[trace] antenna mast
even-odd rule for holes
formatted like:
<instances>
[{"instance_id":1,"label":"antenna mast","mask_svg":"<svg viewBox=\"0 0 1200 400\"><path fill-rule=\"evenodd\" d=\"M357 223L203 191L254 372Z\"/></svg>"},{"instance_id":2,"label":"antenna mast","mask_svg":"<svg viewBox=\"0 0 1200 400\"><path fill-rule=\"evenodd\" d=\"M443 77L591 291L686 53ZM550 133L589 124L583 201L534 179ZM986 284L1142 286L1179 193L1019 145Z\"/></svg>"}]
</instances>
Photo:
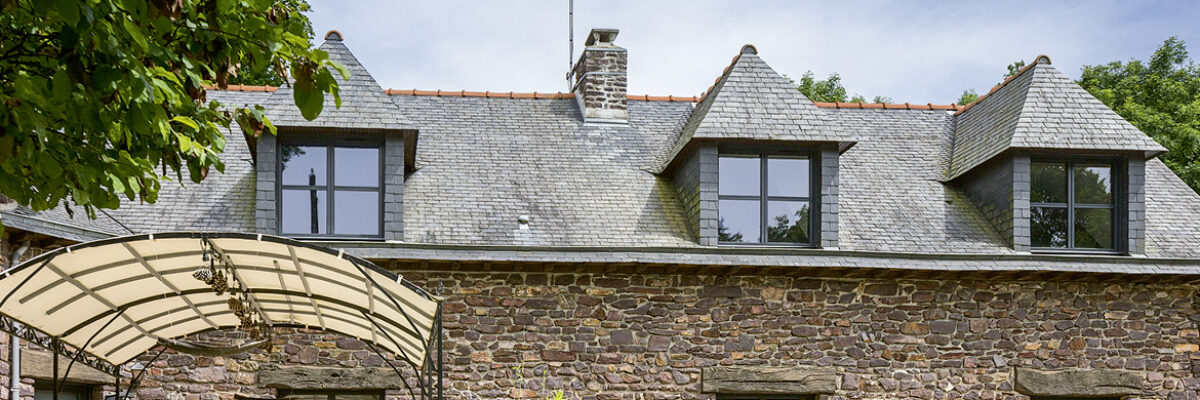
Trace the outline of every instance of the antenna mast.
<instances>
[{"instance_id":1,"label":"antenna mast","mask_svg":"<svg viewBox=\"0 0 1200 400\"><path fill-rule=\"evenodd\" d=\"M568 71L566 75L566 83L568 92L572 91L571 81L573 73L573 62L574 64L573 53L574 44L573 37L573 6L574 0L568 0L569 4L569 48Z\"/></svg>"}]
</instances>

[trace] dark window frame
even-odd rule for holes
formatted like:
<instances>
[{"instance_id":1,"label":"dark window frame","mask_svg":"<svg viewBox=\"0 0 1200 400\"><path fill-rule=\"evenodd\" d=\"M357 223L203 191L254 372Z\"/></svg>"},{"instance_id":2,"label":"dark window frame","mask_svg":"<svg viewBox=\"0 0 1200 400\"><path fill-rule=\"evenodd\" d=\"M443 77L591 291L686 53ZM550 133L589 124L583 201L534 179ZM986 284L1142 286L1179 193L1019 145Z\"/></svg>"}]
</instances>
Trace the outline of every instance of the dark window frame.
<instances>
[{"instance_id":1,"label":"dark window frame","mask_svg":"<svg viewBox=\"0 0 1200 400\"><path fill-rule=\"evenodd\" d=\"M717 400L813 400L817 398L817 396L812 394L796 395L766 394L717 394Z\"/></svg>"},{"instance_id":2,"label":"dark window frame","mask_svg":"<svg viewBox=\"0 0 1200 400\"><path fill-rule=\"evenodd\" d=\"M332 390L325 389L321 390L279 390L279 398L287 397L295 395L302 395L315 396L326 395L328 400L336 400L338 395L372 395L377 396L379 400L386 399L386 393L382 390L364 390L360 389Z\"/></svg>"},{"instance_id":3,"label":"dark window frame","mask_svg":"<svg viewBox=\"0 0 1200 400\"><path fill-rule=\"evenodd\" d=\"M94 397L95 391L95 385L66 381L68 382L60 382L62 387L58 394L73 392L79 394L79 400L89 400ZM54 391L55 389L51 381L40 380L35 380L32 397L36 397L38 391ZM21 397L23 397L30 394L26 394Z\"/></svg>"},{"instance_id":4,"label":"dark window frame","mask_svg":"<svg viewBox=\"0 0 1200 400\"><path fill-rule=\"evenodd\" d=\"M287 135L281 134L277 140L275 178L276 222L277 232L282 236L299 239L338 240L384 240L385 174L386 147L382 136L361 136L345 134L328 134L324 135L302 134ZM319 190L325 194L326 233L320 234L283 232L283 191L288 190L314 190ZM369 192L378 192L378 232L368 235L358 234L335 234L336 220L335 211L335 194L340 191ZM284 166L282 148L286 146L326 147L326 176L324 185L296 185L284 184L283 179ZM336 186L335 148L370 148L378 150L378 187L357 186Z\"/></svg>"},{"instance_id":5,"label":"dark window frame","mask_svg":"<svg viewBox=\"0 0 1200 400\"><path fill-rule=\"evenodd\" d=\"M718 166L717 210L719 225L720 217L720 208L719 204L721 200L751 200L759 202L759 242L731 242L718 240L719 246L760 246L806 248L820 248L820 200L821 196L820 153L816 150L791 151L775 149L766 149L737 146L720 148L717 158L718 165L722 157L754 158L759 160L759 195L721 195L719 189L720 175ZM808 242L795 243L791 242L770 242L768 235L768 208L770 200L781 201L804 201L808 203L809 213ZM778 158L806 159L809 163L809 197L783 196L769 196L768 176L768 159L773 157Z\"/></svg>"},{"instance_id":6,"label":"dark window frame","mask_svg":"<svg viewBox=\"0 0 1200 400\"><path fill-rule=\"evenodd\" d=\"M1032 253L1097 254L1114 255L1126 253L1127 226L1126 228L1127 189L1124 185L1125 179L1124 161L1121 157L1105 156L1035 156L1030 158L1030 177L1029 182L1031 196L1033 191L1033 165L1041 163L1060 164L1065 165L1067 203L1052 203L1034 202L1030 197L1030 218L1029 224ZM1107 206L1091 203L1075 204L1075 173L1074 169L1077 164L1102 164L1110 168L1110 187L1111 205ZM1110 209L1110 217L1112 248L1085 248L1075 247L1075 213L1076 209ZM1067 213L1067 247L1035 247L1032 242L1033 228L1032 214L1035 208L1052 208L1065 209Z\"/></svg>"}]
</instances>

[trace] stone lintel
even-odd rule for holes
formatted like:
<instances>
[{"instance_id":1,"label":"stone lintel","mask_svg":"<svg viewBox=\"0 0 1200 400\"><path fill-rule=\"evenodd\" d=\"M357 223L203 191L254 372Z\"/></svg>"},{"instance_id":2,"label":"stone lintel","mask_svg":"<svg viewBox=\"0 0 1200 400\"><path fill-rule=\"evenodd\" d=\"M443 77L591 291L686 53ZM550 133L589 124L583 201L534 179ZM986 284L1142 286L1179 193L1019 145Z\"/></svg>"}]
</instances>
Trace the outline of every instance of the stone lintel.
<instances>
[{"instance_id":1,"label":"stone lintel","mask_svg":"<svg viewBox=\"0 0 1200 400\"><path fill-rule=\"evenodd\" d=\"M305 390L332 390L343 389L366 390L403 389L403 384L393 370L386 368L338 368L295 366L280 366L276 368L260 370L258 378L261 386L278 389Z\"/></svg>"},{"instance_id":2,"label":"stone lintel","mask_svg":"<svg viewBox=\"0 0 1200 400\"><path fill-rule=\"evenodd\" d=\"M53 358L49 352L26 349L21 349L21 377L32 378L40 382L51 382L53 378ZM108 374L90 367L77 361L71 368L69 376L65 377L66 382L71 383L95 385L110 384L114 383L114 378ZM60 380L65 372L71 359L60 355L58 355Z\"/></svg>"},{"instance_id":3,"label":"stone lintel","mask_svg":"<svg viewBox=\"0 0 1200 400\"><path fill-rule=\"evenodd\" d=\"M705 393L751 394L825 394L835 392L837 387L837 374L831 369L804 367L767 367L746 366L742 367L714 367L702 369L701 390Z\"/></svg>"},{"instance_id":4,"label":"stone lintel","mask_svg":"<svg viewBox=\"0 0 1200 400\"><path fill-rule=\"evenodd\" d=\"M1077 370L1043 371L1027 368L1014 368L1014 383L1017 391L1030 396L1091 397L1134 395L1142 395L1142 387L1145 378L1139 373L1131 371L1113 370Z\"/></svg>"}]
</instances>

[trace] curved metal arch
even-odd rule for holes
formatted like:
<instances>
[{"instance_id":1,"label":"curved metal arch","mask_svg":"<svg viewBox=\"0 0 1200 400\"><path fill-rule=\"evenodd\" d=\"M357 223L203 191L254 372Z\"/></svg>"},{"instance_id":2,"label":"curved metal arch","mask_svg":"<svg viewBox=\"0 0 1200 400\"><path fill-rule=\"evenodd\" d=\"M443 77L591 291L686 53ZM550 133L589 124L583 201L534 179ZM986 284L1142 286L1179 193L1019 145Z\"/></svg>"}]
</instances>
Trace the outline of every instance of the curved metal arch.
<instances>
[{"instance_id":1,"label":"curved metal arch","mask_svg":"<svg viewBox=\"0 0 1200 400\"><path fill-rule=\"evenodd\" d=\"M220 255L238 271L277 274L281 288L269 288L260 275L255 278L254 287L247 286L247 294L282 295L282 299L272 296L259 300L251 299L253 306L271 305L258 309L265 320L295 319L297 315L335 320L350 330L361 330L358 334L323 325L324 330L346 334L365 340L377 351L383 335L400 353L398 358L408 363L418 375L422 397L433 398L432 389L440 395L440 387L432 388L432 373L433 345L438 347L438 371L440 375L441 315L441 300L416 285L363 259L332 249L284 238L256 234L184 232L133 236L100 240L57 249L34 258L9 270L5 278L23 274L21 281L0 279L0 286L9 292L0 301L0 328L55 344L51 348L72 358L71 363L78 361L105 367L104 371L115 374L119 371L107 359L88 352L88 348L95 348L93 342L107 333L114 321L123 320L117 330L127 332L131 325L142 333L138 337L157 337L140 324L165 316L161 312L135 321L124 312L139 304L146 305L156 300L182 297L185 306L170 305L175 312L191 310L196 314L191 319L204 318L210 329L195 329L196 333L225 327L207 318L231 313L227 311L202 311L201 307L212 307L213 301L205 303L185 296L192 292L172 283L166 275L188 272L190 268L180 267L169 271L147 263L129 243L157 239L174 239L221 240L222 245L227 243L236 248L220 249ZM47 266L57 279L39 278L38 285L49 287L70 283L74 286L65 290L66 302L52 297L36 301L33 307L45 307L52 302L53 311L62 310L82 298L90 296L98 301L87 306L97 308L101 305L111 309L87 317L65 329L61 320L56 324L41 325L35 315L17 312L33 322L19 321L4 308L16 294L36 276L46 274ZM156 279L171 292L131 301L119 294L110 293L102 296L76 279L111 268L134 268L144 268L143 274L106 286L111 287L124 283L150 278ZM60 265L83 265L84 270L54 267L53 261L62 255L108 245L121 245L131 257L89 269L87 262ZM367 296L367 306L310 291L307 279L323 282L322 289L350 290ZM284 245L290 255L290 259L277 251L238 250L250 247L245 243L227 239L249 240ZM87 336L81 348L60 339L75 334L105 318L109 320ZM231 257L252 256L276 259L274 267L255 265L238 266ZM348 266L334 267L333 259L295 257L298 249L316 251L348 262ZM202 255L201 251L185 251L173 253L156 253L146 250L145 258L154 260ZM295 288L284 289L283 274L300 278L305 287L303 292ZM280 261L295 261L295 270L280 269ZM416 294L394 295L396 288L404 288ZM21 303L37 298L37 294L27 292ZM392 314L375 313L377 303L384 304L383 310ZM421 349L421 354L406 354L405 348ZM245 262L262 264L259 259L241 259ZM325 307L332 313L322 317L320 309ZM40 330L40 325L59 333L53 334ZM291 298L302 300L319 299L321 303L296 301ZM388 288L380 285L379 280L390 280ZM110 340L118 334L109 333L102 341ZM277 326L300 326L283 321ZM23 330L18 328L18 322L29 327ZM370 339L360 336L365 332L370 332ZM134 379L130 385L135 386L141 379ZM355 317L356 313L363 315L361 321ZM391 319L398 313L402 320ZM154 332L167 328L155 327ZM158 342L149 348L163 345ZM135 388L129 387L126 396ZM310 269L307 277L303 269ZM84 340L78 336L70 340Z\"/></svg>"}]
</instances>

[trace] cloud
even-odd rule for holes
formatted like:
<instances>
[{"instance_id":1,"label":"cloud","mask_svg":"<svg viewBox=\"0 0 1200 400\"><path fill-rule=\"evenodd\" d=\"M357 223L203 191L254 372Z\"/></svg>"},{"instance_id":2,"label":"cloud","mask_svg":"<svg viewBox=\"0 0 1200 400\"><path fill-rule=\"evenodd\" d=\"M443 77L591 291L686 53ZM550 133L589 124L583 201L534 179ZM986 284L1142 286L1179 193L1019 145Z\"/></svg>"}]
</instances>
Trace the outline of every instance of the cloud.
<instances>
[{"instance_id":1,"label":"cloud","mask_svg":"<svg viewBox=\"0 0 1200 400\"><path fill-rule=\"evenodd\" d=\"M630 93L694 95L707 88L745 42L757 45L763 58L781 73L797 77L810 70L821 77L837 71L850 92L867 96L886 95L900 102L953 102L966 87L985 92L1002 78L1008 64L1019 59L1030 61L1038 54L1048 54L1057 68L1074 78L1082 65L1147 57L1164 39L1173 35L1200 47L1200 2L899 2L685 1L577 0L575 6L576 57L590 27L610 27L622 30L616 43L630 50ZM397 88L550 92L566 90L567 52L567 1L341 1L313 0L311 18L318 35L335 28L345 34L347 44L383 86Z\"/></svg>"}]
</instances>

